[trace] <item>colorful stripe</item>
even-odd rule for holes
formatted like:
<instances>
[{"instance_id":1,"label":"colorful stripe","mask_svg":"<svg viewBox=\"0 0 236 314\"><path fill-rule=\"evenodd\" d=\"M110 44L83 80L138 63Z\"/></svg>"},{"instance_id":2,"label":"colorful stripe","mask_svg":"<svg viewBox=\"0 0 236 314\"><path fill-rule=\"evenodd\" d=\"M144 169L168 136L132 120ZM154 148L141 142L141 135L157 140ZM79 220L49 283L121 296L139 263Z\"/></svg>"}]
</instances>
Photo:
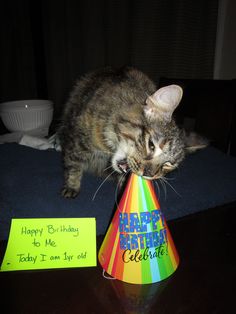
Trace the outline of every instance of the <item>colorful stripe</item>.
<instances>
[{"instance_id":1,"label":"colorful stripe","mask_svg":"<svg viewBox=\"0 0 236 314\"><path fill-rule=\"evenodd\" d=\"M130 283L143 284L157 282L169 277L176 269L179 263L179 258L172 238L164 217L160 209L160 206L155 193L152 182L132 174L130 177L120 202L99 251L98 258L101 265L106 272L115 278Z\"/></svg>"}]
</instances>

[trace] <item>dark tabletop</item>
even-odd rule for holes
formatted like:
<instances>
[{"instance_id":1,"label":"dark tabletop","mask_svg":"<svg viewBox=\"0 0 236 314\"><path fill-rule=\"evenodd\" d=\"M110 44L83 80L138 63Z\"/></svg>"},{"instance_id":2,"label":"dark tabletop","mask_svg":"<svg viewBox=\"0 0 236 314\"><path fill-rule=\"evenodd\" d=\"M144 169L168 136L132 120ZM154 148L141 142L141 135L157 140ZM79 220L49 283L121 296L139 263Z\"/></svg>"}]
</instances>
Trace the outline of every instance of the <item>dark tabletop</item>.
<instances>
[{"instance_id":1,"label":"dark tabletop","mask_svg":"<svg viewBox=\"0 0 236 314\"><path fill-rule=\"evenodd\" d=\"M235 203L227 206L220 207L168 222L169 227L180 257L180 264L177 270L170 278L158 283L147 285L134 285L115 280L110 280L103 278L101 267L82 268L61 270L9 272L0 273L0 285L1 289L0 302L0 313L20 313L31 314L38 313L42 314L51 313L75 313L137 313L174 314L182 313L191 314L196 313L221 314L235 313L235 286L236 282L235 243L235 214L236 208ZM6 243L2 242L0 249L2 260ZM99 237L97 242L99 247L103 237Z\"/></svg>"}]
</instances>

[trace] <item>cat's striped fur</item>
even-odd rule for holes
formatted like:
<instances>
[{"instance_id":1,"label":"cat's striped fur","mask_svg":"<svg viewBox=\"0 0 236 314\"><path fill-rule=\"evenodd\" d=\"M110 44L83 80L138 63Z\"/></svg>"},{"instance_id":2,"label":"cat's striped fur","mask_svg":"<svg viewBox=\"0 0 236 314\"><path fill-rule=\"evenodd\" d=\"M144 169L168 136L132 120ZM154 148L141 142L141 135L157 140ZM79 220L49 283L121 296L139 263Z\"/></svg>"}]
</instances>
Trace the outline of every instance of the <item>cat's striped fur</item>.
<instances>
[{"instance_id":1,"label":"cat's striped fur","mask_svg":"<svg viewBox=\"0 0 236 314\"><path fill-rule=\"evenodd\" d=\"M158 90L154 82L141 72L133 68L126 67L118 70L107 68L90 73L81 78L76 84L65 107L62 124L58 133L61 142L64 165L65 184L61 194L66 197L74 197L79 193L82 177L85 171L91 170L102 176L108 170L119 177L122 173L130 171L150 179L156 179L162 177L168 172L176 168L183 159L186 151L185 147L184 134L176 125L171 115L182 98L182 90L179 86L173 85Z\"/></svg>"}]
</instances>

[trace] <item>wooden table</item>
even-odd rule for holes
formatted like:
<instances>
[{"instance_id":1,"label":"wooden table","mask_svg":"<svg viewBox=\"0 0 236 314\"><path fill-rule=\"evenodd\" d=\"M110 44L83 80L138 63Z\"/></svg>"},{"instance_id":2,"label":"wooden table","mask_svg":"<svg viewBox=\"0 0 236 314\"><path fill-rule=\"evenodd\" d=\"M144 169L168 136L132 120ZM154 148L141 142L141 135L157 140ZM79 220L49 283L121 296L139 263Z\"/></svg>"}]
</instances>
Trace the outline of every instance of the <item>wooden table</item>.
<instances>
[{"instance_id":1,"label":"wooden table","mask_svg":"<svg viewBox=\"0 0 236 314\"><path fill-rule=\"evenodd\" d=\"M137 313L176 314L181 313L192 314L196 313L219 314L235 313L235 295L236 273L235 252L236 248L235 235L235 220L236 204L230 205L213 209L172 221L168 223L173 238L180 257L180 264L177 270L170 278L159 283L148 285L134 285L115 280L108 280L102 277L102 270L100 266L94 267L62 270L32 271L0 273L0 281L1 293L0 297L1 313L27 314L68 313L76 314L105 313ZM3 258L5 243L1 242L1 259ZM101 236L98 240L98 247L102 240Z\"/></svg>"}]
</instances>

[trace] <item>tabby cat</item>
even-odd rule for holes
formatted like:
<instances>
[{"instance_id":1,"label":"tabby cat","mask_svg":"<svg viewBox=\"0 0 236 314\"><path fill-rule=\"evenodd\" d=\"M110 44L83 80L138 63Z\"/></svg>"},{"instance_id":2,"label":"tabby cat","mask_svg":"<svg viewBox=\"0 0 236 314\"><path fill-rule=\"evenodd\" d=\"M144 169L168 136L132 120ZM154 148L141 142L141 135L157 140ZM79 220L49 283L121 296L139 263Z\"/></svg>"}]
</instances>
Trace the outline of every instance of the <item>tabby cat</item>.
<instances>
[{"instance_id":1,"label":"tabby cat","mask_svg":"<svg viewBox=\"0 0 236 314\"><path fill-rule=\"evenodd\" d=\"M161 178L167 173L175 169L184 158L187 150L193 150L205 146L205 142L193 136L187 138L184 132L178 128L172 117L173 112L179 104L182 97L182 88L176 85L172 85L157 89L156 84L143 73L133 68L126 67L116 70L109 68L102 69L88 74L81 78L76 84L65 107L61 126L58 132L62 149L64 165L64 187L61 194L67 198L73 198L77 196L80 190L82 176L86 170L91 170L97 174L102 175L107 172L117 177L120 184L125 173L131 172L150 180Z\"/></svg>"}]
</instances>

